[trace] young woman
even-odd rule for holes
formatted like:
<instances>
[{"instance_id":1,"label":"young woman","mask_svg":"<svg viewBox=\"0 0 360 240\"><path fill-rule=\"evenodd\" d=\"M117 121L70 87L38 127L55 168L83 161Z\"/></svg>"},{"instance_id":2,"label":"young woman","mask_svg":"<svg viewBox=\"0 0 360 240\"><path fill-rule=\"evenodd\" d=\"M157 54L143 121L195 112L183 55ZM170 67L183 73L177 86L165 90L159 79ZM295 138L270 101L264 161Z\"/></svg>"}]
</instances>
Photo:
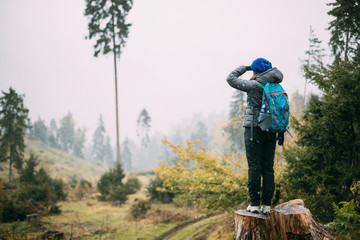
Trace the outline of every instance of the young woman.
<instances>
[{"instance_id":1,"label":"young woman","mask_svg":"<svg viewBox=\"0 0 360 240\"><path fill-rule=\"evenodd\" d=\"M261 130L257 122L261 106L263 93L263 87L267 82L274 83L281 83L284 75L276 68L272 68L272 64L267 60L263 58L258 58L249 66L242 65L234 70L228 75L227 80L228 84L232 87L247 93L247 99L248 105L245 113L243 125L245 132L244 134L245 142L246 155L248 163L248 186L250 198L250 204L247 209L250 212L258 213L261 211L266 214L270 212L272 199L275 187L274 180L274 169L273 171L275 149L277 139L279 145L283 145L284 139L284 133L278 134ZM249 81L239 78L244 72L252 70L254 74ZM261 178L264 180L261 189ZM262 205L260 209L260 202Z\"/></svg>"}]
</instances>

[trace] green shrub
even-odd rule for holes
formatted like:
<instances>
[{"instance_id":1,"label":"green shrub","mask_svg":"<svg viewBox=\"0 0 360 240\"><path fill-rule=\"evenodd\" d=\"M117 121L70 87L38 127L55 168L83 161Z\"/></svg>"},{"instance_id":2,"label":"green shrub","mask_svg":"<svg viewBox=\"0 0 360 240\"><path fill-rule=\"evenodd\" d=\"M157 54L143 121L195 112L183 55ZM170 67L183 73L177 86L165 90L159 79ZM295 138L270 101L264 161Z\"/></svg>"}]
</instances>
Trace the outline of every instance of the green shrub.
<instances>
[{"instance_id":1,"label":"green shrub","mask_svg":"<svg viewBox=\"0 0 360 240\"><path fill-rule=\"evenodd\" d=\"M333 205L334 207L335 217L334 221L328 224L329 227L337 231L341 239L344 238L350 237L350 239L360 239L360 198L359 194L360 190L360 181L359 181L351 187L352 192L352 199L347 202L340 202L341 207L334 203Z\"/></svg>"},{"instance_id":2,"label":"green shrub","mask_svg":"<svg viewBox=\"0 0 360 240\"><path fill-rule=\"evenodd\" d=\"M72 175L74 176L70 176L68 182L69 186L74 189L76 186L78 182L77 177L76 175Z\"/></svg>"},{"instance_id":3,"label":"green shrub","mask_svg":"<svg viewBox=\"0 0 360 240\"><path fill-rule=\"evenodd\" d=\"M1 222L8 222L20 220L25 220L27 214L41 211L47 213L59 213L60 209L55 204L60 200L65 200L66 196L63 190L63 180L50 178L43 168L41 168L37 171L35 170L38 164L38 160L35 155L31 155L25 162L25 167L19 171L19 178L14 180L11 186L8 186L8 190L6 190L6 197L2 206L1 217Z\"/></svg>"},{"instance_id":4,"label":"green shrub","mask_svg":"<svg viewBox=\"0 0 360 240\"><path fill-rule=\"evenodd\" d=\"M131 210L130 208L130 212L131 216L135 219L138 219L144 216L151 208L151 202L148 200L139 200L136 204L132 205Z\"/></svg>"},{"instance_id":5,"label":"green shrub","mask_svg":"<svg viewBox=\"0 0 360 240\"><path fill-rule=\"evenodd\" d=\"M156 178L152 179L151 180L149 184L146 188L149 196L152 201L156 200L161 202L164 203L168 203L172 202L173 198L174 198L175 194L169 191L167 187L166 189L163 185L163 181L160 177L156 176Z\"/></svg>"},{"instance_id":6,"label":"green shrub","mask_svg":"<svg viewBox=\"0 0 360 240\"><path fill-rule=\"evenodd\" d=\"M27 207L12 200L8 199L7 199L3 202L2 207L2 209L0 222L6 222L23 221L26 219L26 215L30 213L30 211Z\"/></svg>"},{"instance_id":7,"label":"green shrub","mask_svg":"<svg viewBox=\"0 0 360 240\"><path fill-rule=\"evenodd\" d=\"M75 199L76 200L81 200L85 197L93 193L92 185L89 181L82 179L81 180L77 185L74 191L73 192L71 197Z\"/></svg>"},{"instance_id":8,"label":"green shrub","mask_svg":"<svg viewBox=\"0 0 360 240\"><path fill-rule=\"evenodd\" d=\"M120 164L117 164L116 168L109 169L109 171L103 174L98 182L97 186L101 196L98 198L102 201L119 201L123 204L127 199L127 193L126 188L122 181L125 176L123 172L123 170Z\"/></svg>"},{"instance_id":9,"label":"green shrub","mask_svg":"<svg viewBox=\"0 0 360 240\"><path fill-rule=\"evenodd\" d=\"M92 184L88 181L84 179L81 179L80 184L81 187L87 187L92 188Z\"/></svg>"},{"instance_id":10,"label":"green shrub","mask_svg":"<svg viewBox=\"0 0 360 240\"><path fill-rule=\"evenodd\" d=\"M34 155L30 155L30 158L25 162L26 164L25 168L20 172L20 182L19 187L16 192L16 200L24 202L31 200L42 204L46 207L53 207L57 201L61 200L65 200L66 196L63 190L64 185L62 179L54 179L49 176L43 168L40 168L38 172L34 169L38 164L38 160Z\"/></svg>"},{"instance_id":11,"label":"green shrub","mask_svg":"<svg viewBox=\"0 0 360 240\"><path fill-rule=\"evenodd\" d=\"M125 187L128 194L134 194L139 190L141 189L141 183L139 179L135 176L131 176L131 178L130 176L125 184Z\"/></svg>"}]
</instances>

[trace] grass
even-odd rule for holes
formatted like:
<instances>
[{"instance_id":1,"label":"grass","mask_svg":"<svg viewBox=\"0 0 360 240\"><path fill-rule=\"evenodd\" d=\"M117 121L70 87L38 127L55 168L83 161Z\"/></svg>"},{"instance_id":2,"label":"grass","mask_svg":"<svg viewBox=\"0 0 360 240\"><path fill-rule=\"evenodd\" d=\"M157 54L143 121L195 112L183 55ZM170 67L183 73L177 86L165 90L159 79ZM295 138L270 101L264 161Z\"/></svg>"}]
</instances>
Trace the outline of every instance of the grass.
<instances>
[{"instance_id":1,"label":"grass","mask_svg":"<svg viewBox=\"0 0 360 240\"><path fill-rule=\"evenodd\" d=\"M45 217L43 219L46 224L47 229L63 231L67 237L73 236L81 236L87 233L98 233L91 236L87 236L86 239L100 239L100 234L102 239L116 239L131 240L139 238L140 239L155 239L170 229L183 222L183 220L166 223L157 221L154 217L158 211L161 204L155 205L147 218L144 218L137 221L131 218L129 211L130 207L139 199L144 198L144 192L140 192L130 196L127 202L123 205L119 207L112 206L111 203L97 201L96 197L94 196L84 201L72 202L63 202L61 208L63 212L61 215ZM172 208L174 206L169 205L168 208Z\"/></svg>"},{"instance_id":2,"label":"grass","mask_svg":"<svg viewBox=\"0 0 360 240\"><path fill-rule=\"evenodd\" d=\"M228 215L225 213L213 216L205 219L189 226L179 231L171 237L170 236L169 240L180 240L203 239L220 239L224 240L229 239L233 239L232 233L220 233L223 229L223 223L228 221L226 221Z\"/></svg>"},{"instance_id":3,"label":"grass","mask_svg":"<svg viewBox=\"0 0 360 240\"><path fill-rule=\"evenodd\" d=\"M78 180L85 179L93 183L94 183L100 178L101 174L105 172L109 168L84 159L76 157L63 151L59 149L53 148L45 144L38 140L32 140L26 139L25 159L27 159L30 154L34 154L38 157L39 161L39 167L43 167L50 176L54 178L59 178L66 181L72 176L76 176ZM7 182L8 174L9 170L9 166L8 162L2 162L0 165L0 178L4 181L2 182ZM17 176L17 171L13 169L14 178Z\"/></svg>"},{"instance_id":4,"label":"grass","mask_svg":"<svg viewBox=\"0 0 360 240\"><path fill-rule=\"evenodd\" d=\"M136 220L132 218L129 212L131 206L141 199L146 199L146 192L145 187L152 176L138 176L143 185L142 189L137 194L129 195L129 199L121 206L115 206L111 203L98 201L96 193L80 201L65 201L58 204L62 212L60 215L44 216L41 219L42 226L33 227L25 222L4 224L0 224L0 239L4 236L10 237L15 228L15 239L35 239L40 237L45 230L56 230L64 233L66 238L81 239L119 239L123 240L146 239L156 239L166 232L178 225L191 220L197 216L203 216L198 210L191 208L180 208L170 204L153 203L150 211L143 218Z\"/></svg>"},{"instance_id":5,"label":"grass","mask_svg":"<svg viewBox=\"0 0 360 240\"><path fill-rule=\"evenodd\" d=\"M45 216L41 217L41 223L33 224L29 224L25 222L17 222L4 224L0 223L0 239L38 239L47 230L57 230L65 234L66 239L103 239L111 239L132 240L136 239L151 240L155 239L179 225L205 215L201 210L188 207L177 207L172 204L153 203L151 209L143 218L135 220L130 215L129 211L132 205L136 203L139 199L146 199L146 192L145 188L153 176L146 175L144 176L137 176L143 185L142 189L137 194L129 195L129 199L122 206L113 206L112 203L97 201L97 192L80 201L70 201L77 198L70 198L66 201L58 203L62 212L60 215ZM57 149L48 146L39 141L32 141L26 140L27 147L25 157L26 159L32 153L38 156L39 162L39 166L44 168L51 177L60 178L66 182L74 175L78 180L85 179L91 182L96 189L96 183L107 168L74 156ZM231 239L232 235L228 233L222 234L216 234L225 228L220 224L224 219L224 215L217 215L203 220L187 227L179 232L171 238L173 240L180 239L184 240L189 239ZM8 167L8 163L0 163L0 180L7 181ZM76 191L69 188L68 191ZM73 192L67 196L74 195ZM17 171L13 171L15 176Z\"/></svg>"}]
</instances>

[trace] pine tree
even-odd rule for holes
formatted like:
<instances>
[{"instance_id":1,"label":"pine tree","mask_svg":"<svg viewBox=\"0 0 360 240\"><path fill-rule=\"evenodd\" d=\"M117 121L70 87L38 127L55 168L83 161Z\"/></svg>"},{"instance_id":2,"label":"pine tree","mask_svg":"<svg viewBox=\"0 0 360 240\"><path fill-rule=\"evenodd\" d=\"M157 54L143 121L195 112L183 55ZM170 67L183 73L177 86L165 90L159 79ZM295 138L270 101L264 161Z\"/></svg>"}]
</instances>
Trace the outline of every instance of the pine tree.
<instances>
[{"instance_id":1,"label":"pine tree","mask_svg":"<svg viewBox=\"0 0 360 240\"><path fill-rule=\"evenodd\" d=\"M289 148L285 152L285 157L288 164L288 171L285 177L289 186L289 197L303 198L314 215L324 221L330 221L333 217L333 203L337 204L342 201L349 201L351 183L360 180L360 169L359 165L360 151L360 99L356 96L360 96L360 48L358 44L355 55L346 55L346 43L335 42L331 39L330 43L333 48L339 50L333 53L337 54L334 63L328 66L319 63L309 68L304 68L306 77L322 91L322 96L311 96L301 122L295 120L294 125L298 138L296 147ZM353 29L352 22L349 26L337 29L336 34L345 35L350 28L354 33L348 35L353 37L358 36L356 41L360 41L360 36L355 34L359 29ZM342 15L338 15L338 20L331 22L341 22L343 18L347 18L352 15L352 8L341 8ZM338 4L345 4L345 1L337 1ZM355 4L354 9L360 6Z\"/></svg>"},{"instance_id":2,"label":"pine tree","mask_svg":"<svg viewBox=\"0 0 360 240\"><path fill-rule=\"evenodd\" d=\"M175 145L183 145L184 143L183 137L178 129L174 135L173 135L171 139L171 143Z\"/></svg>"},{"instance_id":3,"label":"pine tree","mask_svg":"<svg viewBox=\"0 0 360 240\"><path fill-rule=\"evenodd\" d=\"M39 117L37 121L34 123L33 128L33 137L36 139L40 140L44 143L48 142L47 141L47 133L48 133L46 124L45 124L44 120L43 120Z\"/></svg>"},{"instance_id":4,"label":"pine tree","mask_svg":"<svg viewBox=\"0 0 360 240\"><path fill-rule=\"evenodd\" d=\"M108 170L110 171L104 173L101 177L97 184L98 189L101 194L100 199L100 200L107 201L119 201L122 203L126 201L127 199L127 194L125 186L123 182L121 181L124 179L125 175L122 167L121 164L117 163L115 168L112 168Z\"/></svg>"},{"instance_id":5,"label":"pine tree","mask_svg":"<svg viewBox=\"0 0 360 240\"><path fill-rule=\"evenodd\" d=\"M110 141L110 137L108 136L106 136L105 144L104 149L105 154L104 159L105 164L110 165L108 166L112 166L114 164L113 149Z\"/></svg>"},{"instance_id":6,"label":"pine tree","mask_svg":"<svg viewBox=\"0 0 360 240\"><path fill-rule=\"evenodd\" d=\"M225 128L224 126L224 131L229 134L230 146L230 151L231 153L238 152L242 152L245 150L244 145L244 130L242 126L242 121L245 111L245 107L244 94L242 91L236 90L233 94L233 100L230 104L229 118L229 122L227 126Z\"/></svg>"},{"instance_id":7,"label":"pine tree","mask_svg":"<svg viewBox=\"0 0 360 240\"><path fill-rule=\"evenodd\" d=\"M100 114L98 126L95 131L93 135L92 142L93 142L92 147L92 157L97 160L102 161L103 165L104 164L105 150L105 133L106 133L102 117Z\"/></svg>"},{"instance_id":8,"label":"pine tree","mask_svg":"<svg viewBox=\"0 0 360 240\"><path fill-rule=\"evenodd\" d=\"M332 22L331 20L328 30L331 30L331 35L330 44L332 48L333 53L336 58L336 61L342 59L348 61L350 57L355 55L359 47L360 31L360 0L335 0L335 2L327 4L334 7L327 13L335 18Z\"/></svg>"},{"instance_id":9,"label":"pine tree","mask_svg":"<svg viewBox=\"0 0 360 240\"><path fill-rule=\"evenodd\" d=\"M309 47L308 51L305 52L306 56L307 54L307 59L303 61L303 66L304 70L309 69L315 67L318 63L318 65L322 65L322 59L325 55L324 53L325 49L321 47L321 45L322 41L318 39L316 35L315 34L315 30L310 26ZM307 80L305 76L304 96L304 106L306 102L306 94Z\"/></svg>"},{"instance_id":10,"label":"pine tree","mask_svg":"<svg viewBox=\"0 0 360 240\"><path fill-rule=\"evenodd\" d=\"M24 139L28 125L27 126L28 118L28 114L29 110L25 107L24 102L24 95L17 94L15 90L9 87L9 92L2 91L3 95L0 99L0 161L9 161L9 177L8 175L9 182L11 182L12 174L12 169L13 165L18 171L22 168L23 160L23 155L25 148L25 143Z\"/></svg>"},{"instance_id":11,"label":"pine tree","mask_svg":"<svg viewBox=\"0 0 360 240\"><path fill-rule=\"evenodd\" d=\"M291 112L291 116L296 117L294 118L300 119L303 115L303 113L305 109L304 100L304 96L300 94L298 90L291 95L290 106Z\"/></svg>"},{"instance_id":12,"label":"pine tree","mask_svg":"<svg viewBox=\"0 0 360 240\"><path fill-rule=\"evenodd\" d=\"M196 125L196 131L190 136L190 140L194 141L196 140L200 142L204 147L206 147L211 139L211 138L208 133L208 130L203 122L198 122Z\"/></svg>"},{"instance_id":13,"label":"pine tree","mask_svg":"<svg viewBox=\"0 0 360 240\"><path fill-rule=\"evenodd\" d=\"M137 120L137 135L139 138L141 142L141 145L146 148L148 145L150 140L149 138L149 134L151 126L151 118L149 115L149 114L145 108L144 107L140 113Z\"/></svg>"},{"instance_id":14,"label":"pine tree","mask_svg":"<svg viewBox=\"0 0 360 240\"><path fill-rule=\"evenodd\" d=\"M73 154L78 157L82 158L84 157L83 154L82 150L83 150L86 138L85 140L85 138L86 130L84 129L78 128L75 134L74 139L73 150Z\"/></svg>"},{"instance_id":15,"label":"pine tree","mask_svg":"<svg viewBox=\"0 0 360 240\"><path fill-rule=\"evenodd\" d=\"M132 154L130 148L130 144L131 144L129 139L127 138L123 141L122 146L122 152L121 150L122 159L121 161L123 165L125 170L127 171L131 171L132 169Z\"/></svg>"},{"instance_id":16,"label":"pine tree","mask_svg":"<svg viewBox=\"0 0 360 240\"><path fill-rule=\"evenodd\" d=\"M60 121L60 127L58 130L58 135L61 146L67 151L69 152L72 150L73 150L75 138L75 123L74 121L71 113L68 113L67 115L63 117Z\"/></svg>"},{"instance_id":17,"label":"pine tree","mask_svg":"<svg viewBox=\"0 0 360 240\"><path fill-rule=\"evenodd\" d=\"M95 39L96 42L94 46L94 56L97 57L101 53L105 55L112 52L114 59L115 87L116 122L117 140L117 162L120 163L120 151L119 124L117 84L117 72L116 59L120 57L122 49L125 45L127 37L128 39L129 29L132 24L126 23L126 18L133 5L133 0L86 0L86 7L84 15L88 17L89 21L88 26L89 34L87 37L90 39Z\"/></svg>"},{"instance_id":18,"label":"pine tree","mask_svg":"<svg viewBox=\"0 0 360 240\"><path fill-rule=\"evenodd\" d=\"M58 138L57 133L58 135L58 130L56 122L53 118L50 122L50 124L48 136L48 142L51 147L58 147Z\"/></svg>"}]
</instances>

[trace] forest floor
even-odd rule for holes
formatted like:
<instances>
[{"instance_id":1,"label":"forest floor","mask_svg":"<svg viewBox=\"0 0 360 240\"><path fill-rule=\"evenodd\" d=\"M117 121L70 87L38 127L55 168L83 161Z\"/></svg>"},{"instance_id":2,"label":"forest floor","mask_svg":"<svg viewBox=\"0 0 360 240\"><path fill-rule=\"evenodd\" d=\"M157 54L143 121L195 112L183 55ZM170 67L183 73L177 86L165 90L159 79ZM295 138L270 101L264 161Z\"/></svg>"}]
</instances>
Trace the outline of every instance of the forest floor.
<instances>
[{"instance_id":1,"label":"forest floor","mask_svg":"<svg viewBox=\"0 0 360 240\"><path fill-rule=\"evenodd\" d=\"M191 207L178 207L173 204L152 203L150 211L140 219L131 218L130 211L131 206L141 199L146 199L146 192L145 187L151 176L138 176L143 183L143 187L137 194L129 195L129 199L124 204L117 206L112 203L98 201L97 197L97 193L92 194L86 198L76 201L65 201L58 204L61 210L61 214L41 217L40 221L36 221L31 224L24 222L20 222L5 224L0 224L0 239L38 239L44 232L49 231L59 232L63 233L66 239L109 239L132 240L138 239L147 240L160 240L215 239L232 239L233 230L232 215L228 213L224 213L208 215L204 211Z\"/></svg>"}]
</instances>

